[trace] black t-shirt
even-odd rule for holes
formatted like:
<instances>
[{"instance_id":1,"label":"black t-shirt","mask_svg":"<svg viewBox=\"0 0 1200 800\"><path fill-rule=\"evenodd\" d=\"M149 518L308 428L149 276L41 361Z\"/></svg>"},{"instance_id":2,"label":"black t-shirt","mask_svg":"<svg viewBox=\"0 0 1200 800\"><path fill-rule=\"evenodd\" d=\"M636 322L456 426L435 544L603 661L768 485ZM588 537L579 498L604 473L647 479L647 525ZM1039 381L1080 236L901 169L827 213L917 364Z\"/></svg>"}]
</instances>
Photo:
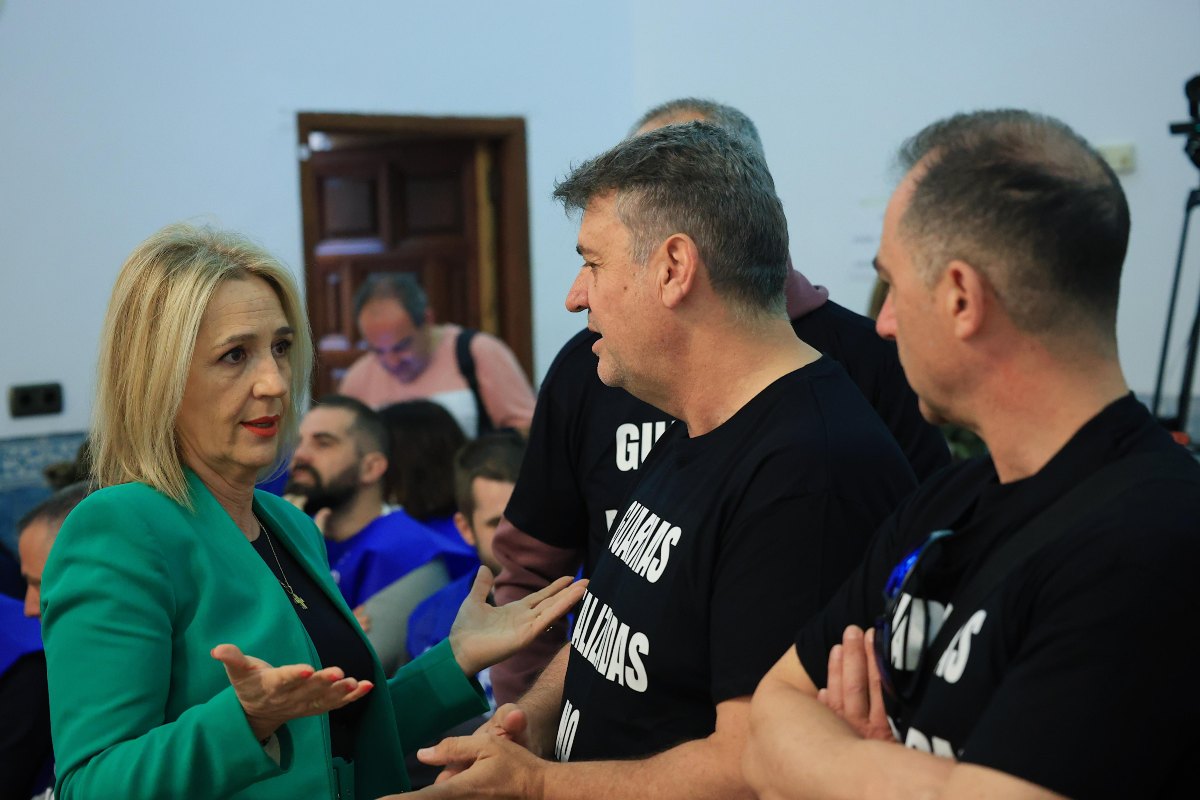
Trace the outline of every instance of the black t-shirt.
<instances>
[{"instance_id":1,"label":"black t-shirt","mask_svg":"<svg viewBox=\"0 0 1200 800\"><path fill-rule=\"evenodd\" d=\"M816 685L825 685L828 654L847 625L871 626L884 611L883 587L894 567L937 530L952 530L931 560L921 559L899 599L892 642L892 662L906 656L916 672L891 671L912 688L908 701L889 702L888 709L900 741L921 750L993 768L1072 797L1182 797L1193 748L1186 734L1200 714L1193 659L1184 656L1200 594L1194 572L1200 565L1200 466L1169 438L1131 395L1114 403L1085 425L1036 475L1001 486L989 459L975 460L943 472L922 486L879 531L863 564L818 617L801 630L795 644L801 662ZM1097 500L1076 524L1014 568L977 608L955 608L950 616L959 629L942 658L918 660L920 637L935 637L946 609L995 547L1082 479L1123 456L1159 450L1179 459L1178 479L1151 482Z\"/></svg>"},{"instance_id":2,"label":"black t-shirt","mask_svg":"<svg viewBox=\"0 0 1200 800\"><path fill-rule=\"evenodd\" d=\"M670 426L643 466L639 482L614 523L612 540L594 572L573 632L556 753L560 759L581 760L645 756L684 741L709 735L714 729L716 703L752 693L761 677L788 647L791 628L817 611L856 565L874 528L914 486L910 467L886 429L838 364L824 358L777 380L715 430L690 439L682 422Z\"/></svg>"},{"instance_id":3,"label":"black t-shirt","mask_svg":"<svg viewBox=\"0 0 1200 800\"><path fill-rule=\"evenodd\" d=\"M792 321L792 326L800 339L839 362L887 426L907 457L920 483L950 462L949 448L941 431L923 418L919 410L916 396L910 387L899 361L895 342L881 338L876 331L874 320L851 311L830 300L811 312Z\"/></svg>"},{"instance_id":4,"label":"black t-shirt","mask_svg":"<svg viewBox=\"0 0 1200 800\"><path fill-rule=\"evenodd\" d=\"M3 721L0 725L0 797L28 798L52 784L51 775L52 746L45 655L39 650L23 656L14 662L0 677L0 707L3 711Z\"/></svg>"},{"instance_id":5,"label":"black t-shirt","mask_svg":"<svg viewBox=\"0 0 1200 800\"><path fill-rule=\"evenodd\" d=\"M551 365L540 390L520 474L505 514L515 527L548 544L564 548L587 548L585 574L590 574L607 544L609 525L636 482L639 469L653 446L675 419L621 389L604 386L597 374L597 359L590 349L600 335L584 329L569 340Z\"/></svg>"},{"instance_id":6,"label":"black t-shirt","mask_svg":"<svg viewBox=\"0 0 1200 800\"><path fill-rule=\"evenodd\" d=\"M584 329L569 340L552 363L540 390L520 476L505 515L518 529L550 545L565 548L584 548L583 531L588 534L585 574L589 574L607 545L611 519L637 481L638 468L672 420L670 416L618 388L606 387L596 374L596 357L590 350L600 335ZM920 481L951 461L942 433L920 416L915 396L902 373L894 343L878 338L871 320L828 301L815 310L791 322L799 337L842 365L900 445Z\"/></svg>"}]
</instances>

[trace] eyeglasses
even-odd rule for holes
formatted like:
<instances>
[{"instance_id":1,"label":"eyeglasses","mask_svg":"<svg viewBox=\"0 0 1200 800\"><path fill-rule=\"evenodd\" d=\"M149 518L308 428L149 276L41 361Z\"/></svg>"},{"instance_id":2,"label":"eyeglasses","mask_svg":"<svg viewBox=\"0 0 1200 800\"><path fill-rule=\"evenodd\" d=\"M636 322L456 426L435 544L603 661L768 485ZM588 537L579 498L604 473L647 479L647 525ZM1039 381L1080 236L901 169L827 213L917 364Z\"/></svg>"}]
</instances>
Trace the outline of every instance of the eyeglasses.
<instances>
[{"instance_id":1,"label":"eyeglasses","mask_svg":"<svg viewBox=\"0 0 1200 800\"><path fill-rule=\"evenodd\" d=\"M417 335L413 334L397 342L389 347L382 348L368 347L367 349L378 356L383 357L388 355L401 354L411 349L415 342Z\"/></svg>"},{"instance_id":2,"label":"eyeglasses","mask_svg":"<svg viewBox=\"0 0 1200 800\"><path fill-rule=\"evenodd\" d=\"M927 570L940 549L940 543L955 533L948 529L936 530L918 547L910 553L893 568L883 589L884 612L875 622L874 651L885 693L896 699L911 699L925 654L931 644L944 612L944 608L913 597L910 592L905 591L921 569Z\"/></svg>"}]
</instances>

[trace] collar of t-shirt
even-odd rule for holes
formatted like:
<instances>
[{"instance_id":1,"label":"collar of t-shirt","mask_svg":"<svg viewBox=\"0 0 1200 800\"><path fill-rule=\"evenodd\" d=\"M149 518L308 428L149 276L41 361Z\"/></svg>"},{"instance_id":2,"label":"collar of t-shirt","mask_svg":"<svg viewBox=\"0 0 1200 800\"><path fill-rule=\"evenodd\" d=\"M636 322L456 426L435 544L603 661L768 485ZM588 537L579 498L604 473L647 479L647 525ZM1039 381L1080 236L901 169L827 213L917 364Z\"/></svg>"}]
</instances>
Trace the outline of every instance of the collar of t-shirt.
<instances>
[{"instance_id":1,"label":"collar of t-shirt","mask_svg":"<svg viewBox=\"0 0 1200 800\"><path fill-rule=\"evenodd\" d=\"M744 436L743 428L748 421L758 420L762 409L778 402L787 402L788 393L792 391L791 386L795 381L820 379L842 370L830 357L823 355L816 360L778 378L752 398L728 419L713 429L699 436L688 436L685 423L671 425L668 432L651 453L651 459L664 441L670 441L669 437L679 440L672 448L672 454L677 459L686 459L706 451L727 441L732 446Z\"/></svg>"},{"instance_id":2,"label":"collar of t-shirt","mask_svg":"<svg viewBox=\"0 0 1200 800\"><path fill-rule=\"evenodd\" d=\"M980 560L1008 533L1024 525L1084 478L1127 452L1152 421L1144 406L1131 393L1113 402L1081 427L1041 470L1030 477L1004 484L999 483L992 462L988 458L980 466L985 475L975 500L964 505L957 519L948 526L957 532L955 538L961 542L972 540L969 547L946 546L946 555L939 559L939 570L961 575L968 561Z\"/></svg>"}]
</instances>

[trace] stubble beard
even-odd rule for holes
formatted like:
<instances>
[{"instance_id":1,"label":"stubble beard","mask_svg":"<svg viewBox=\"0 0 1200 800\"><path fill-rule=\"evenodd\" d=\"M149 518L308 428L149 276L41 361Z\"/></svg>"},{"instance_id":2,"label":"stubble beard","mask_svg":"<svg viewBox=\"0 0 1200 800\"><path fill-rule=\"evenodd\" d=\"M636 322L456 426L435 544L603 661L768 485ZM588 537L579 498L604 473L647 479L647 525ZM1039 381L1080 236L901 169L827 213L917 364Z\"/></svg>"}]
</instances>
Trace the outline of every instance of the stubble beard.
<instances>
[{"instance_id":1,"label":"stubble beard","mask_svg":"<svg viewBox=\"0 0 1200 800\"><path fill-rule=\"evenodd\" d=\"M348 506L357 494L358 486L357 482L358 464L353 464L326 482L313 467L301 466L292 469L292 476L285 491L286 494L296 494L306 498L304 512L311 516L326 508L336 513ZM306 471L313 480L311 484L296 483L295 476L299 471Z\"/></svg>"}]
</instances>

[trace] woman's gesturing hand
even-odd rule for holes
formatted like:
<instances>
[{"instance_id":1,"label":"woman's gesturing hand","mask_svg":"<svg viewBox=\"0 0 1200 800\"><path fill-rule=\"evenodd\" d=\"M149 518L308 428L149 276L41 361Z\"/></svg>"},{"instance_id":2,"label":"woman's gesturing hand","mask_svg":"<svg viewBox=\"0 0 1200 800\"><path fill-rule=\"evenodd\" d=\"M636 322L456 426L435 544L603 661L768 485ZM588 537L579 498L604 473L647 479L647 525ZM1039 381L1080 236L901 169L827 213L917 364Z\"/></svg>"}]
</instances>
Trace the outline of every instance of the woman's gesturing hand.
<instances>
[{"instance_id":1,"label":"woman's gesturing hand","mask_svg":"<svg viewBox=\"0 0 1200 800\"><path fill-rule=\"evenodd\" d=\"M211 651L211 656L223 664L256 738L260 740L266 739L279 727L292 719L323 714L359 699L373 688L373 682L346 677L339 667L328 667L319 671L308 665L303 664L274 667L260 659L245 655L233 644L220 644Z\"/></svg>"},{"instance_id":2,"label":"woman's gesturing hand","mask_svg":"<svg viewBox=\"0 0 1200 800\"><path fill-rule=\"evenodd\" d=\"M493 583L492 573L485 567L481 567L468 596L461 606L451 628L449 639L456 660L467 676L474 676L482 669L504 660L531 642L535 636L560 618L582 598L587 584L587 580L574 581L570 576L561 577L545 588L522 599L499 607L491 606L487 602Z\"/></svg>"}]
</instances>

